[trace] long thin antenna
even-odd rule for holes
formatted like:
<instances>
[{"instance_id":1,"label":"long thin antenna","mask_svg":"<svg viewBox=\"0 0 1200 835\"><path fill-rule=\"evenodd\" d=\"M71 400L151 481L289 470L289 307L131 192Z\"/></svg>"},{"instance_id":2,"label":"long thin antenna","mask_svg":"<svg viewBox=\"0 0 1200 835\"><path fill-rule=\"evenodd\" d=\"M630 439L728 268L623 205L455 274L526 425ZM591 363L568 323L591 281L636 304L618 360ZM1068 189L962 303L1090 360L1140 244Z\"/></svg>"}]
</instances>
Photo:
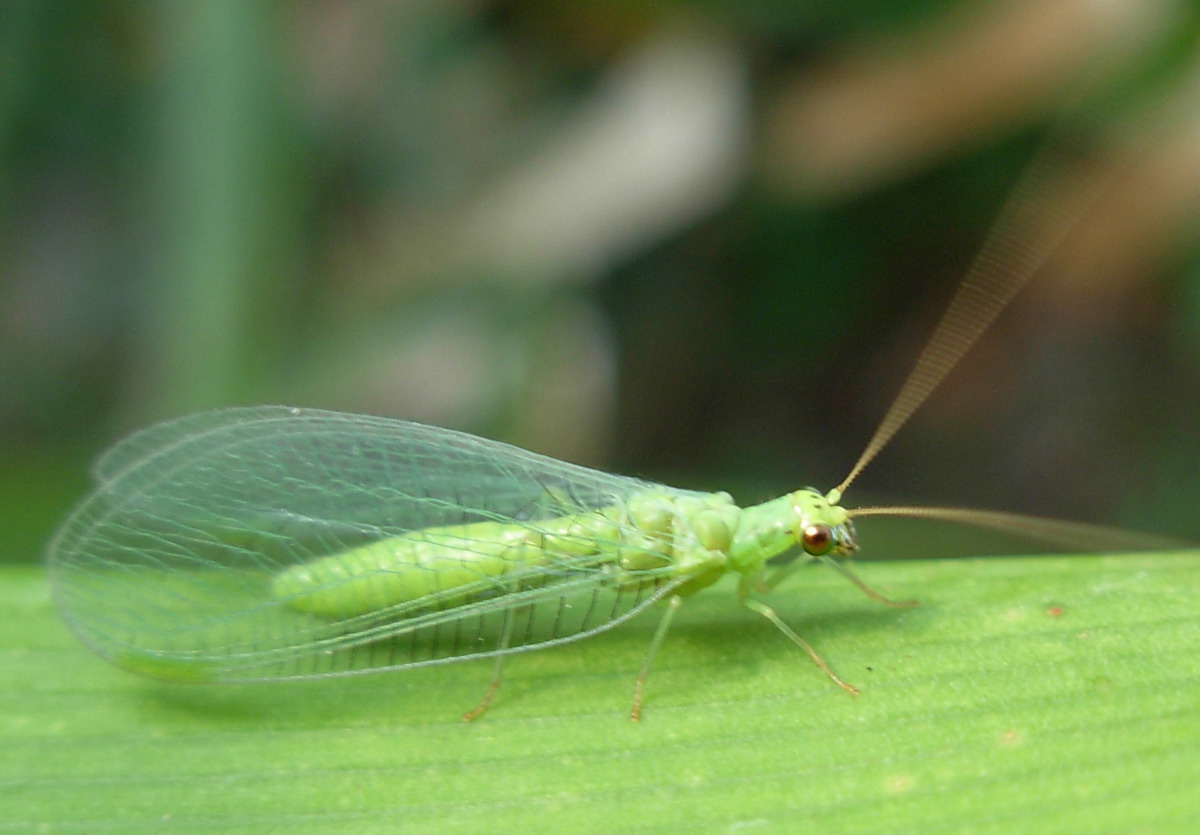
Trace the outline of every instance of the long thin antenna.
<instances>
[{"instance_id":1,"label":"long thin antenna","mask_svg":"<svg viewBox=\"0 0 1200 835\"><path fill-rule=\"evenodd\" d=\"M1075 550L1111 551L1115 549L1144 550L1164 550L1191 549L1195 546L1181 540L1104 526L1011 513L959 508L933 507L874 506L853 509L847 512L850 517L883 516L932 519L990 529L1027 539L1032 539Z\"/></svg>"},{"instance_id":2,"label":"long thin antenna","mask_svg":"<svg viewBox=\"0 0 1200 835\"><path fill-rule=\"evenodd\" d=\"M1067 170L1083 175L1085 156L1058 139L1044 144L1019 179L1005 203L975 259L900 390L852 469L836 489L841 494L883 449L1018 292L1052 255L1112 177L1078 176L1079 187L1070 200L1047 201L1047 181Z\"/></svg>"}]
</instances>

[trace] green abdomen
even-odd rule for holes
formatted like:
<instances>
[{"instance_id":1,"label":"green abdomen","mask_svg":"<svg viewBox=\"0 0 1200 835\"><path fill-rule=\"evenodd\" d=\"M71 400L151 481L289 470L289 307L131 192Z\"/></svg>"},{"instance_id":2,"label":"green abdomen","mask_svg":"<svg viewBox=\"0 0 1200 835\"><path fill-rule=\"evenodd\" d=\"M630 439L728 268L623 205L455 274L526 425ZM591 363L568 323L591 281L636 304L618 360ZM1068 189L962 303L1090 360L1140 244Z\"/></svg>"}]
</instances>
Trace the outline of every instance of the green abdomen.
<instances>
[{"instance_id":1,"label":"green abdomen","mask_svg":"<svg viewBox=\"0 0 1200 835\"><path fill-rule=\"evenodd\" d=\"M350 617L383 610L411 601L426 598L444 608L460 603L475 593L503 588L503 577L517 569L545 563L553 556L593 554L599 550L598 537L611 538L615 532L608 517L600 513L581 518L563 518L538 523L537 530L514 523L481 522L416 530L292 567L277 575L272 582L272 595L294 609L331 618Z\"/></svg>"}]
</instances>

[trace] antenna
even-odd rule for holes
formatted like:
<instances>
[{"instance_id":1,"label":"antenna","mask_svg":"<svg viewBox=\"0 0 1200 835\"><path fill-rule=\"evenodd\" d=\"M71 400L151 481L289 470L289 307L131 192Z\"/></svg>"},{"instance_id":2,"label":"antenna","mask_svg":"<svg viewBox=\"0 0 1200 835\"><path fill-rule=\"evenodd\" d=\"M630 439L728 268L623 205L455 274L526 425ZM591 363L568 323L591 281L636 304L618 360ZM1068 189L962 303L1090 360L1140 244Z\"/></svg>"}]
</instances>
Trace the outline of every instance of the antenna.
<instances>
[{"instance_id":1,"label":"antenna","mask_svg":"<svg viewBox=\"0 0 1200 835\"><path fill-rule=\"evenodd\" d=\"M873 506L848 510L848 517L883 516L931 519L989 529L1018 536L1027 539L1031 538L1073 550L1109 551L1118 548L1133 550L1180 550L1194 547L1183 540L1098 525L1003 512L958 508L934 507Z\"/></svg>"},{"instance_id":2,"label":"antenna","mask_svg":"<svg viewBox=\"0 0 1200 835\"><path fill-rule=\"evenodd\" d=\"M973 345L1016 294L1047 261L1107 184L1112 176L1084 176L1086 157L1081 150L1057 138L1042 145L1003 205L980 250L905 381L856 463L836 489L840 495L882 450ZM1046 184L1052 176L1061 177L1063 170L1077 174L1080 186L1068 201L1046 200Z\"/></svg>"}]
</instances>

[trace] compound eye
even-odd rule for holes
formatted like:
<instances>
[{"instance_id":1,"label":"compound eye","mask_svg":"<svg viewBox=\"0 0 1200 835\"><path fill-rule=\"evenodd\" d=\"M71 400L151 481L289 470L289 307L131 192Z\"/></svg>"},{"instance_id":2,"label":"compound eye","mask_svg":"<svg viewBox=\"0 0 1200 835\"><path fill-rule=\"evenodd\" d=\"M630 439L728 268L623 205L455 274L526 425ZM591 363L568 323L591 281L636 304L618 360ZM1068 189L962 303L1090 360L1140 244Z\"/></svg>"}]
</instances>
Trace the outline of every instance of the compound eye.
<instances>
[{"instance_id":1,"label":"compound eye","mask_svg":"<svg viewBox=\"0 0 1200 835\"><path fill-rule=\"evenodd\" d=\"M832 550L835 541L832 529L828 525L818 524L813 524L804 528L800 543L806 553L812 556L824 556Z\"/></svg>"}]
</instances>

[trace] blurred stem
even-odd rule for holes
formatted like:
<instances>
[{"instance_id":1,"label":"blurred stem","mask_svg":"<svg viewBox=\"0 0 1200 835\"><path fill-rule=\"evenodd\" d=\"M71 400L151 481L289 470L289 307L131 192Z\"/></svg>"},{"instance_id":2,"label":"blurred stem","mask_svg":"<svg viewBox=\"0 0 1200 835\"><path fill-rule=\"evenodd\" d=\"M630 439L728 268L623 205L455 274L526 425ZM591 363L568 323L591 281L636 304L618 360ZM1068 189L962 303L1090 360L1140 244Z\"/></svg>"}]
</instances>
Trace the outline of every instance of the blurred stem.
<instances>
[{"instance_id":1,"label":"blurred stem","mask_svg":"<svg viewBox=\"0 0 1200 835\"><path fill-rule=\"evenodd\" d=\"M271 118L279 100L273 42L275 5L229 0L163 4L158 11L165 63L160 107L161 155L155 194L160 207L161 241L145 304L148 311L140 395L133 409L134 413L169 414L233 402L259 385L278 338L279 315L270 315L269 296L285 266L279 246L289 237L276 225L285 218L280 161L286 157L281 120Z\"/></svg>"},{"instance_id":2,"label":"blurred stem","mask_svg":"<svg viewBox=\"0 0 1200 835\"><path fill-rule=\"evenodd\" d=\"M24 102L33 86L36 49L38 44L39 27L46 17L40 5L31 3L12 3L0 7L0 152L4 159L12 159L14 152L12 146ZM8 165L0 167L0 211L10 211L12 168Z\"/></svg>"}]
</instances>

